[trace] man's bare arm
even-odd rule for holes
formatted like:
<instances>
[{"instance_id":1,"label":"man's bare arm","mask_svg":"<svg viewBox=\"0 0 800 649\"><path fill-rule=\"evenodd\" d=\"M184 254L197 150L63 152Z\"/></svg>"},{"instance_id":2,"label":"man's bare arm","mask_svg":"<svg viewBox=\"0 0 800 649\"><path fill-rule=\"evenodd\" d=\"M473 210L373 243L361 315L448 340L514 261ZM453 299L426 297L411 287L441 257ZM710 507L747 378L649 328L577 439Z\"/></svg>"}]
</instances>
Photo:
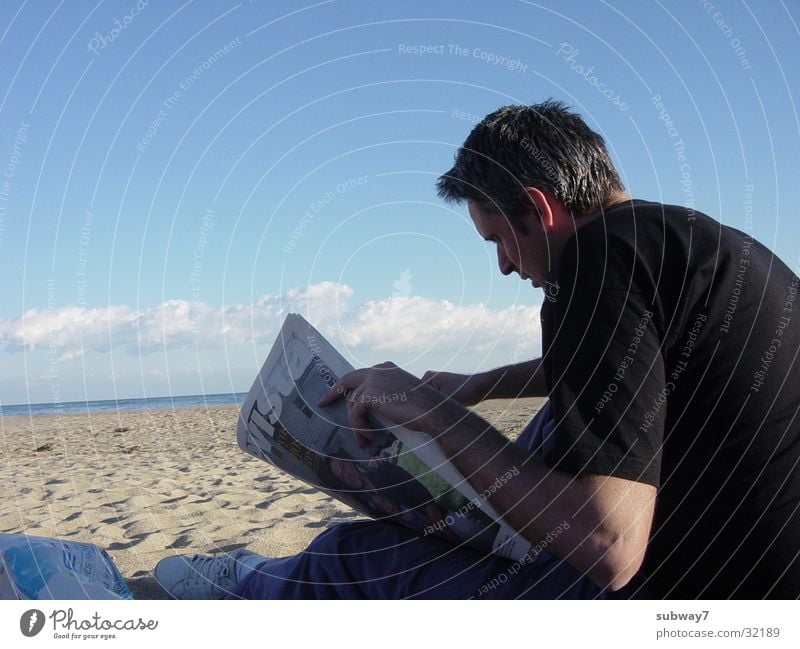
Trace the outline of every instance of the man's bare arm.
<instances>
[{"instance_id":1,"label":"man's bare arm","mask_svg":"<svg viewBox=\"0 0 800 649\"><path fill-rule=\"evenodd\" d=\"M511 443L484 420L452 399L444 399L436 389L391 363L384 363L377 366L354 371L340 378L318 404L324 407L347 394L349 417L361 446L374 434L366 415L370 413L383 417L386 421L430 434L479 493L485 493L498 513L531 542L538 543L561 526L562 530L548 546L548 551L566 560L601 586L615 591L624 586L639 569L646 549L654 510L655 488L647 484L606 476L591 474L575 476L548 468L539 458ZM407 399L390 399L386 396L405 394ZM497 488L498 478L509 474L508 478ZM565 531L563 521L570 525Z\"/></svg>"},{"instance_id":2,"label":"man's bare arm","mask_svg":"<svg viewBox=\"0 0 800 649\"><path fill-rule=\"evenodd\" d=\"M422 380L430 384L440 392L464 405L473 405L487 399L506 399L524 397L543 397L547 395L543 369L540 358L473 374L463 374L429 371L424 374Z\"/></svg>"},{"instance_id":3,"label":"man's bare arm","mask_svg":"<svg viewBox=\"0 0 800 649\"><path fill-rule=\"evenodd\" d=\"M548 545L548 551L566 560L602 587L617 590L626 584L640 568L647 546L654 510L656 490L650 485L614 477L588 474L577 477L548 467L537 457L512 444L476 414L449 408L443 403L442 411L432 414L429 431L442 431L435 438L443 450L480 494L485 492L493 506L509 524L535 545L558 529L562 530ZM497 488L498 476L513 475Z\"/></svg>"}]
</instances>

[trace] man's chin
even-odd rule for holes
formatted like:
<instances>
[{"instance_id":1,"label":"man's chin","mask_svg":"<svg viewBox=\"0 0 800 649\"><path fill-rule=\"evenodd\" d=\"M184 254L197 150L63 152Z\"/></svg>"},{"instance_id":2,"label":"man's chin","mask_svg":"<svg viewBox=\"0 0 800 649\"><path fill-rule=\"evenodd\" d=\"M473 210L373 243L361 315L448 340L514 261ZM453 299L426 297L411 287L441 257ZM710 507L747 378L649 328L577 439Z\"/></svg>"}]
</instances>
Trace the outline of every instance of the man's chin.
<instances>
[{"instance_id":1,"label":"man's chin","mask_svg":"<svg viewBox=\"0 0 800 649\"><path fill-rule=\"evenodd\" d=\"M530 281L533 287L537 288L541 288L542 284L536 280L536 279L529 276L523 274L518 271L517 271L522 281Z\"/></svg>"}]
</instances>

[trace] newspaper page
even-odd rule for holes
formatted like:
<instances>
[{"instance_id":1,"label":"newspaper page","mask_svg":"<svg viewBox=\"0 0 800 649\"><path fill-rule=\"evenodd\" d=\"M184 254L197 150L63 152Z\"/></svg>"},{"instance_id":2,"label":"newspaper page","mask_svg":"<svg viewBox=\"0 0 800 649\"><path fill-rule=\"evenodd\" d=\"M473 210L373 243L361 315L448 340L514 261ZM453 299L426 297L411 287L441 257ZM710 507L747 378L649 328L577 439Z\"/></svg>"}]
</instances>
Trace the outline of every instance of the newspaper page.
<instances>
[{"instance_id":1,"label":"newspaper page","mask_svg":"<svg viewBox=\"0 0 800 649\"><path fill-rule=\"evenodd\" d=\"M302 316L290 313L243 405L237 428L237 442L243 450L266 461L374 518L403 524L425 535L433 535L523 562L529 559L531 545L502 520L488 503L489 493L479 494L428 436L375 420L377 432L367 447L359 448L349 423L346 402L342 399L325 408L318 408L317 402L341 376L354 369Z\"/></svg>"}]
</instances>

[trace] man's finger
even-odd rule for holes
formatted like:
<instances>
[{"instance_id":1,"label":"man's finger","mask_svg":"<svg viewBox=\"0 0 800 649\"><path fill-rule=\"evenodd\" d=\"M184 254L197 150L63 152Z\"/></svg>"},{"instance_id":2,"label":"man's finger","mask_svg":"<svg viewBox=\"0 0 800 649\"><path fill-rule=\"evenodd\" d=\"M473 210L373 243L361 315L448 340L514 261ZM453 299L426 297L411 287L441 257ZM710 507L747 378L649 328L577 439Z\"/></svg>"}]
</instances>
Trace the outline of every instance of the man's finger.
<instances>
[{"instance_id":1,"label":"man's finger","mask_svg":"<svg viewBox=\"0 0 800 649\"><path fill-rule=\"evenodd\" d=\"M354 432L356 444L359 448L363 448L369 444L372 434L372 428L367 418L368 406L362 401L355 400L348 402L349 419Z\"/></svg>"},{"instance_id":2,"label":"man's finger","mask_svg":"<svg viewBox=\"0 0 800 649\"><path fill-rule=\"evenodd\" d=\"M357 431L366 431L372 429L367 418L367 405L362 401L356 400L355 395L351 395L351 397L347 402L349 419L353 429Z\"/></svg>"},{"instance_id":3,"label":"man's finger","mask_svg":"<svg viewBox=\"0 0 800 649\"><path fill-rule=\"evenodd\" d=\"M343 396L349 391L358 386L363 380L363 376L364 370L355 370L343 376L320 398L317 404L320 407L325 407L336 401L339 398Z\"/></svg>"},{"instance_id":4,"label":"man's finger","mask_svg":"<svg viewBox=\"0 0 800 649\"><path fill-rule=\"evenodd\" d=\"M371 438L357 431L354 431L355 435L356 445L357 443L358 448L363 448L369 445Z\"/></svg>"},{"instance_id":5,"label":"man's finger","mask_svg":"<svg viewBox=\"0 0 800 649\"><path fill-rule=\"evenodd\" d=\"M345 395L347 391L343 386L340 381L337 381L319 400L317 404L320 407L325 407L331 404L339 398Z\"/></svg>"},{"instance_id":6,"label":"man's finger","mask_svg":"<svg viewBox=\"0 0 800 649\"><path fill-rule=\"evenodd\" d=\"M440 380L437 372L431 371L427 371L423 376L421 380L421 385L428 385L432 387L438 391L442 391Z\"/></svg>"}]
</instances>

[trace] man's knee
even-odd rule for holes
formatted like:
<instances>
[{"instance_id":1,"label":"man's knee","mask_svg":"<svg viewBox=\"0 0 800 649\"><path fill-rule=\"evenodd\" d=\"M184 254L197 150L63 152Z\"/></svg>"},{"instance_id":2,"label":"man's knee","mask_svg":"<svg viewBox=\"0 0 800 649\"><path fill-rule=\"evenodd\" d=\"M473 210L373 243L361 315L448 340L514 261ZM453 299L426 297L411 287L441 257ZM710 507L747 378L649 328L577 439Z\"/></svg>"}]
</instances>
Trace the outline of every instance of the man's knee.
<instances>
[{"instance_id":1,"label":"man's knee","mask_svg":"<svg viewBox=\"0 0 800 649\"><path fill-rule=\"evenodd\" d=\"M309 554L321 556L335 556L344 559L355 556L361 557L371 554L393 549L415 534L412 531L396 525L374 521L358 521L337 524L327 529L315 538L309 545L304 552Z\"/></svg>"},{"instance_id":2,"label":"man's knee","mask_svg":"<svg viewBox=\"0 0 800 649\"><path fill-rule=\"evenodd\" d=\"M313 539L305 551L311 554L328 555L340 555L346 548L346 539L352 535L353 528L362 525L363 521L357 522L339 523L328 528Z\"/></svg>"}]
</instances>

